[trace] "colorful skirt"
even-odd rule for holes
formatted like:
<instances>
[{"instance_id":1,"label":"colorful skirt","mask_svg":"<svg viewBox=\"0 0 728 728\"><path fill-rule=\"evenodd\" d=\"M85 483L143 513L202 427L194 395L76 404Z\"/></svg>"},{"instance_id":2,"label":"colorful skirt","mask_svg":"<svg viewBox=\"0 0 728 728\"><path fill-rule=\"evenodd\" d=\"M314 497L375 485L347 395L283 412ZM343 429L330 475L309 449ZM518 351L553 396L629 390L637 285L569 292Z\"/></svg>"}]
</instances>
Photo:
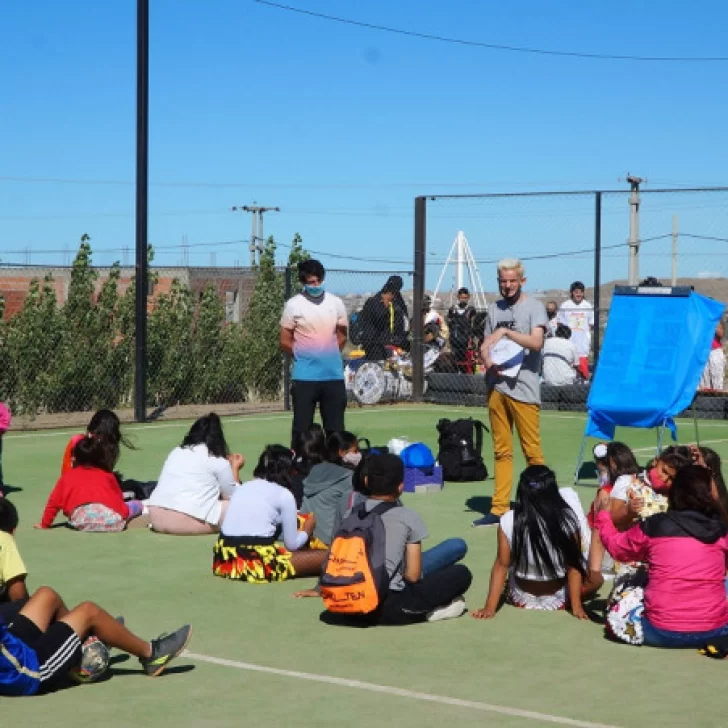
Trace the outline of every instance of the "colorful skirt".
<instances>
[{"instance_id":1,"label":"colorful skirt","mask_svg":"<svg viewBox=\"0 0 728 728\"><path fill-rule=\"evenodd\" d=\"M295 577L295 570L292 563L292 554L283 545L275 543L274 539L266 539L247 537L228 537L221 534L213 548L213 573L219 577L259 584L283 581Z\"/></svg>"},{"instance_id":2,"label":"colorful skirt","mask_svg":"<svg viewBox=\"0 0 728 728\"><path fill-rule=\"evenodd\" d=\"M77 507L72 513L68 521L68 526L75 530L87 532L119 532L124 530L127 524L126 520L118 513L104 505L97 503L91 503Z\"/></svg>"}]
</instances>

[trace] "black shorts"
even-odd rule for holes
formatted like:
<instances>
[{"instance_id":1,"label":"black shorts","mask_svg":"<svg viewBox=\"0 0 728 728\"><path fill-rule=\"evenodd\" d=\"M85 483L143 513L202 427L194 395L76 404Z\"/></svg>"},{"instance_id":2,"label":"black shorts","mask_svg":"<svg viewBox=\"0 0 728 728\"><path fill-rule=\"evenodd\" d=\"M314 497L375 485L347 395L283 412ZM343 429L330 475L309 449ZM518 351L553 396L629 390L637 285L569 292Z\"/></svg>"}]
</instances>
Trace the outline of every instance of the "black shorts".
<instances>
[{"instance_id":1,"label":"black shorts","mask_svg":"<svg viewBox=\"0 0 728 728\"><path fill-rule=\"evenodd\" d=\"M63 622L55 622L49 626L44 634L32 620L19 613L9 625L9 631L34 651L38 657L41 686L41 690L46 689L65 677L70 669L80 664L82 654L81 642L78 636L69 625Z\"/></svg>"}]
</instances>

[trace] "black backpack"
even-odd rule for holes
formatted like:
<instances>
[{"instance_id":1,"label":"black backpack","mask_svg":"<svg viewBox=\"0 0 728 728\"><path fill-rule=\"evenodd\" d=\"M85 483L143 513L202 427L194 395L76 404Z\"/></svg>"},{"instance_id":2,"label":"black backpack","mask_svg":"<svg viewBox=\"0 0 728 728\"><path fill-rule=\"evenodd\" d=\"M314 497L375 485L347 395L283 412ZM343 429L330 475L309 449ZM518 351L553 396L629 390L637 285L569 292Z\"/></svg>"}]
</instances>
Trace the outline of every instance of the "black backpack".
<instances>
[{"instance_id":1,"label":"black backpack","mask_svg":"<svg viewBox=\"0 0 728 728\"><path fill-rule=\"evenodd\" d=\"M361 345L363 342L363 323L362 310L352 313L349 319L349 338L351 343L357 346Z\"/></svg>"},{"instance_id":2,"label":"black backpack","mask_svg":"<svg viewBox=\"0 0 728 728\"><path fill-rule=\"evenodd\" d=\"M488 476L488 471L482 457L483 439L483 430L489 431L486 425L481 421L470 418L453 421L446 419L441 419L436 426L439 433L438 443L439 447L438 460L443 472L443 480L448 481L455 481L468 482L485 480Z\"/></svg>"}]
</instances>

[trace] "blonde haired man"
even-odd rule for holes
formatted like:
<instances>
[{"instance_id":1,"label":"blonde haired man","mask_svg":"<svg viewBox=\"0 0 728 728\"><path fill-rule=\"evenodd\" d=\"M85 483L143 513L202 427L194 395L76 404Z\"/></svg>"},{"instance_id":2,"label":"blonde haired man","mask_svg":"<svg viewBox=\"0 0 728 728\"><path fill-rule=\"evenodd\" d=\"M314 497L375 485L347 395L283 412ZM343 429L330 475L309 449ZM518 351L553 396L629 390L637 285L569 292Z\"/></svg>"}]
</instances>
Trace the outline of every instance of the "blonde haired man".
<instances>
[{"instance_id":1,"label":"blonde haired man","mask_svg":"<svg viewBox=\"0 0 728 728\"><path fill-rule=\"evenodd\" d=\"M515 425L528 465L544 464L539 428L541 354L548 322L546 311L542 303L524 293L522 288L526 281L525 270L519 259L503 259L498 264L498 283L501 299L489 305L481 353L486 366L487 399L492 436L494 445L495 473L494 493L490 513L473 522L473 526L497 526L501 516L509 510L513 478L513 426ZM507 365L502 361L502 350L509 351L512 358ZM510 340L507 347L498 344L504 339Z\"/></svg>"}]
</instances>

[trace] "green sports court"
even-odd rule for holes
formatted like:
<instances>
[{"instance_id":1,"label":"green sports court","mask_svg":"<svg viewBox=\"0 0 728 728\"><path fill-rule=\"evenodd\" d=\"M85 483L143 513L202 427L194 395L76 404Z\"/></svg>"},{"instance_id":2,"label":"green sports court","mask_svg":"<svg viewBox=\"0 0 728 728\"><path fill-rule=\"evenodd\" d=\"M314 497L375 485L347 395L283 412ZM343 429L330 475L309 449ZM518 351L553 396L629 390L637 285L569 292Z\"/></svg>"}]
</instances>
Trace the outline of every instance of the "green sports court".
<instances>
[{"instance_id":1,"label":"green sports court","mask_svg":"<svg viewBox=\"0 0 728 728\"><path fill-rule=\"evenodd\" d=\"M81 724L165 726L368 726L383 723L404 727L489 725L508 726L717 726L725 723L720 695L728 667L692 651L671 651L606 642L600 624L578 621L566 613L538 613L505 606L493 621L477 622L469 617L434 624L358 629L330 626L321 621L322 606L318 599L294 600L291 593L314 582L308 579L261 586L226 581L211 576L212 537L172 537L135 529L121 534L82 534L59 527L45 532L32 529L58 476L62 453L71 430L8 433L3 444L5 479L22 521L16 537L29 570L29 590L47 583L60 591L70 605L88 598L125 617L128 627L147 638L189 622L194 628L188 654L178 659L161 679L144 678L135 660L114 653L111 679L31 699L2 698L3 725L37 725L47 721L57 728ZM463 536L471 548L465 560L475 577L466 599L471 608L483 606L496 542L496 529L471 529L470 522L486 507L493 481L486 483L448 484L442 492L406 495L406 504L421 513L430 532L429 545L450 536ZM349 410L346 426L379 445L398 435L424 441L436 450L436 423L440 417L486 416L486 410L416 405ZM180 442L191 422L173 421L124 427L139 449L123 452L120 469L128 478L155 479L168 452ZM243 476L249 477L263 445L289 439L290 414L267 414L225 418L227 443L248 457ZM564 485L570 485L584 423L584 414L543 411L542 434L547 459ZM700 440L728 458L728 422L701 422ZM655 432L634 430L617 432L646 461L655 450ZM685 442L694 440L693 423L681 420L678 433ZM577 488L586 506L594 495L593 480ZM492 473L491 441L487 438L483 454Z\"/></svg>"}]
</instances>

